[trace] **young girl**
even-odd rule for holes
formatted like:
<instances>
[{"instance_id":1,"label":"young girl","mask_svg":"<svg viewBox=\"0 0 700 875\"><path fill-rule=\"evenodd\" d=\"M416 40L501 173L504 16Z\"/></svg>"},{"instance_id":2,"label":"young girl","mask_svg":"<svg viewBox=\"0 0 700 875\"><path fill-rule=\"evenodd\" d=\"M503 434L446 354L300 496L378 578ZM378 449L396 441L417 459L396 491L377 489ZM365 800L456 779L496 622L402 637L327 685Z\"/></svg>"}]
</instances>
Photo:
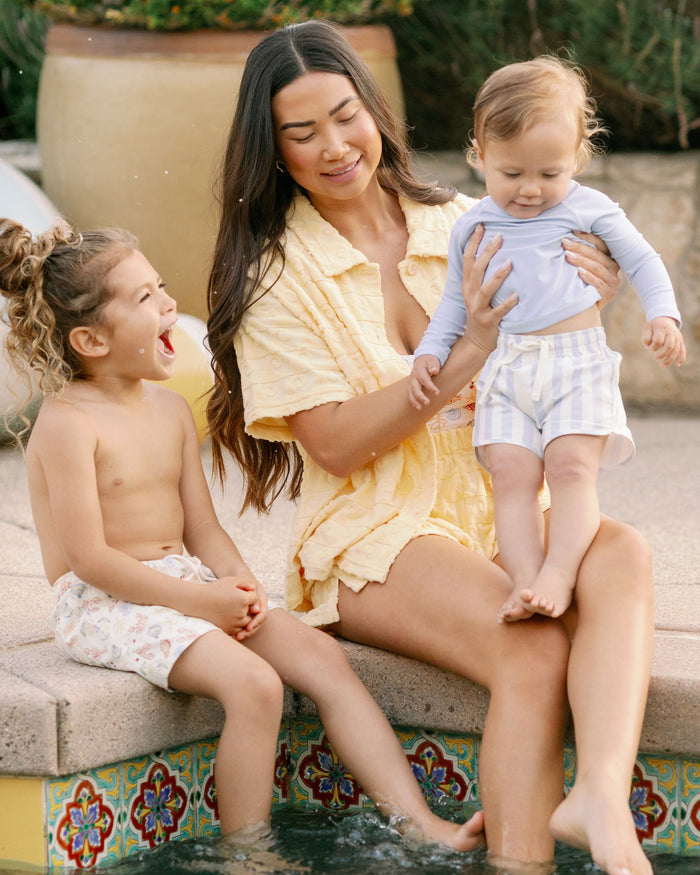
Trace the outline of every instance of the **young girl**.
<instances>
[{"instance_id":1,"label":"young girl","mask_svg":"<svg viewBox=\"0 0 700 875\"><path fill-rule=\"evenodd\" d=\"M216 517L204 476L193 418L183 397L153 383L173 375L177 355L170 341L177 305L130 235L117 229L79 233L59 226L36 239L18 223L0 219L0 288L7 299L8 352L19 372L37 374L45 398L28 443L26 456L31 502L45 569L56 596L54 618L57 643L76 661L136 672L159 687L217 698L226 712L216 758L217 796L224 834L268 821L284 681L313 699L337 753L381 810L424 838L464 850L483 844L483 818L479 812L463 826L447 822L430 813L389 723L348 664L336 641L277 608L268 613L265 594Z\"/></svg>"},{"instance_id":2,"label":"young girl","mask_svg":"<svg viewBox=\"0 0 700 875\"><path fill-rule=\"evenodd\" d=\"M558 618L569 607L580 563L600 526L596 482L599 468L623 463L635 452L618 386L620 356L607 347L598 309L599 295L565 259L560 240L576 229L588 230L603 239L639 294L648 319L642 340L664 366L683 363L685 352L672 285L660 258L612 200L571 180L595 152L590 138L600 131L581 71L547 55L529 62L511 64L493 73L481 88L474 105L474 163L484 174L488 195L456 223L450 241L447 281L443 298L415 354L408 395L418 409L427 402L426 392L436 393L432 377L441 369L456 339L469 329L462 292L462 259L466 243L480 224L485 229L484 242L502 237L503 244L490 270L509 262L513 269L493 300L495 306L516 290L520 300L501 322L497 348L488 359L479 379L473 442L479 462L492 474L496 531L500 555L514 587L499 613L499 621L513 621L539 613ZM544 526L538 498L545 474L552 494L548 550L544 556Z\"/></svg>"}]
</instances>

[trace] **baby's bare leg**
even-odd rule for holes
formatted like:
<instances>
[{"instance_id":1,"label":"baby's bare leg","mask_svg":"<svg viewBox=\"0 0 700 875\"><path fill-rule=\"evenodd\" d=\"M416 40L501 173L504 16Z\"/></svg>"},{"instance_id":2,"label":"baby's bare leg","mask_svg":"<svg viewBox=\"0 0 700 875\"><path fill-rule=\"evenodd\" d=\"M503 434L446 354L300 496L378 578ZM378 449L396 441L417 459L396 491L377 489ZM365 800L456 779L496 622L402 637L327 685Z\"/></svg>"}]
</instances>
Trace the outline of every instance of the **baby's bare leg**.
<instances>
[{"instance_id":1,"label":"baby's bare leg","mask_svg":"<svg viewBox=\"0 0 700 875\"><path fill-rule=\"evenodd\" d=\"M547 553L542 568L531 586L523 589L518 593L520 601L531 611L554 617L560 617L570 605L579 566L599 528L600 515L597 491L597 480L600 458L607 436L567 435L551 441L545 449L545 473L551 494L551 513Z\"/></svg>"},{"instance_id":2,"label":"baby's bare leg","mask_svg":"<svg viewBox=\"0 0 700 875\"><path fill-rule=\"evenodd\" d=\"M532 586L542 566L544 558L544 526L542 513L538 499L538 493L543 483L543 464L537 455L526 448L510 444L494 444L484 447L493 485L495 522L500 561L512 581L512 593L501 609L498 616L499 622L521 619L531 616L532 611L526 608L517 596L519 592Z\"/></svg>"},{"instance_id":3,"label":"baby's bare leg","mask_svg":"<svg viewBox=\"0 0 700 875\"><path fill-rule=\"evenodd\" d=\"M381 710L350 666L336 639L326 633L308 626L280 609L270 612L260 631L245 642L247 646L268 661L278 671L284 682L308 696L315 702L328 737L339 758L382 812L393 820L402 831L415 833L424 840L439 842L459 850L469 850L485 843L483 817L480 811L466 823L458 824L443 820L430 811L395 734Z\"/></svg>"},{"instance_id":4,"label":"baby's bare leg","mask_svg":"<svg viewBox=\"0 0 700 875\"><path fill-rule=\"evenodd\" d=\"M169 676L169 685L185 693L203 695L218 700L225 709L226 717L218 745L215 763L216 788L222 833L228 834L269 822L277 742L282 711L283 685L274 669L244 646L221 631L216 630L208 633L193 643L176 662Z\"/></svg>"}]
</instances>

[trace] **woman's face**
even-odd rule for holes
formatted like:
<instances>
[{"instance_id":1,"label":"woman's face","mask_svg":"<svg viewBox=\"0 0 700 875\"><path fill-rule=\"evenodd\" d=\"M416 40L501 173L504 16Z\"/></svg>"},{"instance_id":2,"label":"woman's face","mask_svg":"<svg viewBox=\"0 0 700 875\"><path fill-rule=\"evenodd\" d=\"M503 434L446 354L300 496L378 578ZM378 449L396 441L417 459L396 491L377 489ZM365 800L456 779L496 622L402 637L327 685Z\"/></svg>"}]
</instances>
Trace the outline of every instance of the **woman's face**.
<instances>
[{"instance_id":1,"label":"woman's face","mask_svg":"<svg viewBox=\"0 0 700 875\"><path fill-rule=\"evenodd\" d=\"M351 81L343 75L323 72L308 72L280 90L271 101L279 160L300 187L306 190L313 201L319 203L351 199L363 193L373 179L381 157L382 143L378 128Z\"/></svg>"}]
</instances>

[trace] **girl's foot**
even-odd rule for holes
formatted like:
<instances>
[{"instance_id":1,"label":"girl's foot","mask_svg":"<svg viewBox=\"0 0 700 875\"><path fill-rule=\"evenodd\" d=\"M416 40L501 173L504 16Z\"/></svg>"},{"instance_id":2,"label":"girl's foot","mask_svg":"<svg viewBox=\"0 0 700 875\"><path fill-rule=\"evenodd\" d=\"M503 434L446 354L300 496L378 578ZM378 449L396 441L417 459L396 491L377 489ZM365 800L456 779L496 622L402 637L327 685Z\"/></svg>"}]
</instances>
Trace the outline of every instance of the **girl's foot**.
<instances>
[{"instance_id":1,"label":"girl's foot","mask_svg":"<svg viewBox=\"0 0 700 875\"><path fill-rule=\"evenodd\" d=\"M425 842L438 843L461 852L470 851L485 845L484 818L482 811L477 811L469 820L462 824L455 823L445 820L431 813L426 817L411 822L407 817L398 816L390 817L390 822L401 832L405 835Z\"/></svg>"}]
</instances>

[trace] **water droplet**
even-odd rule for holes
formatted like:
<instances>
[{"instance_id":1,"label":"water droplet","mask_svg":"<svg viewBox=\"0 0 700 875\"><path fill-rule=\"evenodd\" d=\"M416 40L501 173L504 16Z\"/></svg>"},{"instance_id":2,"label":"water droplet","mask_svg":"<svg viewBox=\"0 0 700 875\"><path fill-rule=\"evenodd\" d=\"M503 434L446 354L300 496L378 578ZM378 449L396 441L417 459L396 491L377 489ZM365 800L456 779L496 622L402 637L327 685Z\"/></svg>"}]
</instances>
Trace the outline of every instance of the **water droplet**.
<instances>
[{"instance_id":1,"label":"water droplet","mask_svg":"<svg viewBox=\"0 0 700 875\"><path fill-rule=\"evenodd\" d=\"M139 349L139 354L143 354L145 353L145 349L144 348L140 348L142 349Z\"/></svg>"},{"instance_id":2,"label":"water droplet","mask_svg":"<svg viewBox=\"0 0 700 875\"><path fill-rule=\"evenodd\" d=\"M138 175L134 175L134 179L138 179Z\"/></svg>"},{"instance_id":3,"label":"water droplet","mask_svg":"<svg viewBox=\"0 0 700 875\"><path fill-rule=\"evenodd\" d=\"M167 170L165 170L164 173L166 175L168 175L169 171Z\"/></svg>"}]
</instances>

